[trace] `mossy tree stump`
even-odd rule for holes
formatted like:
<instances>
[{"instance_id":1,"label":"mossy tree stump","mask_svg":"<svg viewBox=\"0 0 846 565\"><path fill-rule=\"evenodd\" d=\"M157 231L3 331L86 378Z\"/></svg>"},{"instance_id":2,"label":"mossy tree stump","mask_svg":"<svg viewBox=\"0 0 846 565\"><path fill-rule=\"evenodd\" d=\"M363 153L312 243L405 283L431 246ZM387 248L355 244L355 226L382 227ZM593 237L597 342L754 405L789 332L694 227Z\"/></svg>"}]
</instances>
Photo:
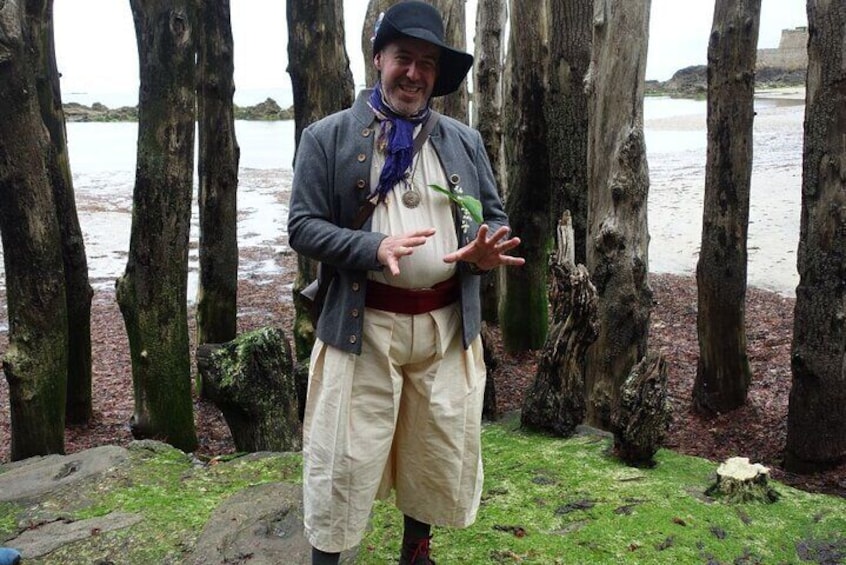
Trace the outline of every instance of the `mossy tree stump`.
<instances>
[{"instance_id":1,"label":"mossy tree stump","mask_svg":"<svg viewBox=\"0 0 846 565\"><path fill-rule=\"evenodd\" d=\"M621 388L619 400L611 412L611 430L614 435L614 452L625 464L636 467L653 467L655 463L653 457L663 442L669 423L670 414L667 399L667 370L666 363L662 356L649 353L632 370Z\"/></svg>"},{"instance_id":2,"label":"mossy tree stump","mask_svg":"<svg viewBox=\"0 0 846 565\"><path fill-rule=\"evenodd\" d=\"M290 345L282 329L266 327L241 335L226 344L202 344L197 351L197 362L205 393L220 408L229 427L237 450L249 452L264 451L296 451L301 449L302 430L299 416L297 382Z\"/></svg>"},{"instance_id":3,"label":"mossy tree stump","mask_svg":"<svg viewBox=\"0 0 846 565\"><path fill-rule=\"evenodd\" d=\"M708 496L722 497L728 501L737 503L754 502L772 503L778 500L779 494L769 484L769 469L761 464L752 464L746 457L733 457L720 464L717 470L717 481L705 491Z\"/></svg>"}]
</instances>

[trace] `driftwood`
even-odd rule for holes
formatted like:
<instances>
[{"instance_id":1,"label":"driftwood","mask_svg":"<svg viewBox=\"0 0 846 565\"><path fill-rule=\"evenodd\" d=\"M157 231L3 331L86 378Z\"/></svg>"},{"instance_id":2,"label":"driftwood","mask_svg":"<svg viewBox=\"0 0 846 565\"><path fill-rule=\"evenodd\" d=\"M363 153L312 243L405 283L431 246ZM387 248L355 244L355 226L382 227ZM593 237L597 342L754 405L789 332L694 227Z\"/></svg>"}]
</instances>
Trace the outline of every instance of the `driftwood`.
<instances>
[{"instance_id":1,"label":"driftwood","mask_svg":"<svg viewBox=\"0 0 846 565\"><path fill-rule=\"evenodd\" d=\"M661 355L647 354L632 370L623 385L617 405L612 409L611 416L612 431L614 435L614 450L617 456L627 464L636 467L651 467L655 464L653 458L664 439L669 423L670 416L667 398L667 369L665 361Z\"/></svg>"},{"instance_id":2,"label":"driftwood","mask_svg":"<svg viewBox=\"0 0 846 565\"><path fill-rule=\"evenodd\" d=\"M768 484L769 474L769 469L761 464L751 464L748 458L740 457L733 457L720 464L717 470L717 481L705 491L708 496L720 496L731 502L743 503L748 502L758 502L771 503L777 501L780 495Z\"/></svg>"},{"instance_id":3,"label":"driftwood","mask_svg":"<svg viewBox=\"0 0 846 565\"><path fill-rule=\"evenodd\" d=\"M275 328L267 327L241 335L226 344L202 344L197 351L197 364L207 396L220 408L229 427L237 450L250 452L263 451L296 451L301 449L301 425L299 415L297 385L290 346L283 332Z\"/></svg>"},{"instance_id":4,"label":"driftwood","mask_svg":"<svg viewBox=\"0 0 846 565\"><path fill-rule=\"evenodd\" d=\"M552 307L552 327L539 360L536 377L525 398L521 414L521 425L528 428L548 431L567 438L585 418L584 375L585 352L597 337L597 294L584 265L575 266L573 259L573 229L566 212L558 227L558 250L551 267L552 275L551 303Z\"/></svg>"}]
</instances>

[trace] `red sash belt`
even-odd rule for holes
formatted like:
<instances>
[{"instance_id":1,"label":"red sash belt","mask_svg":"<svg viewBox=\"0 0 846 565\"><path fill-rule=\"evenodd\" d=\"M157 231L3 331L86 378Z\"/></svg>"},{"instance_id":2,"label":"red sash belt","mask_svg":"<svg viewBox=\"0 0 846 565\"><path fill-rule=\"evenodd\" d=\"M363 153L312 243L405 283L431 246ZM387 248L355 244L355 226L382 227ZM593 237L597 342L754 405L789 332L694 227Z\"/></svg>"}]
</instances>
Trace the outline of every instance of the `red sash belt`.
<instances>
[{"instance_id":1,"label":"red sash belt","mask_svg":"<svg viewBox=\"0 0 846 565\"><path fill-rule=\"evenodd\" d=\"M460 297L460 287L458 275L435 285L430 289L405 289L384 284L371 280L367 281L365 303L367 307L396 313L416 315L442 308L455 302Z\"/></svg>"}]
</instances>

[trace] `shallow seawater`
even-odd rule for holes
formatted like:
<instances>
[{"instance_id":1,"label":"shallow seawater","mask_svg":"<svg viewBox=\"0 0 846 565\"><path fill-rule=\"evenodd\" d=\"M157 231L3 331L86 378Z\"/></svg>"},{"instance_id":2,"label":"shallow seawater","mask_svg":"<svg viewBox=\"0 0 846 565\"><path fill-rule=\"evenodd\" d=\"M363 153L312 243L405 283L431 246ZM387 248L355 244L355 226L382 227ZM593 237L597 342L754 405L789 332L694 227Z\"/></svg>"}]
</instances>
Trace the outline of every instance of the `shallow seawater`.
<instances>
[{"instance_id":1,"label":"shallow seawater","mask_svg":"<svg viewBox=\"0 0 846 565\"><path fill-rule=\"evenodd\" d=\"M137 123L69 123L67 127L69 151L80 225L83 232L91 282L94 287L112 286L125 269L131 229L132 195L135 177ZM281 242L285 236L287 213L286 198L279 196L291 188L294 122L239 122L235 126L241 152L238 199L238 220L239 248L263 247L274 253L281 251ZM195 193L190 237L189 296L193 296L197 268L198 216ZM265 259L254 264L246 260L240 265L241 276L265 275L274 271ZM5 285L5 275L0 268L0 286Z\"/></svg>"}]
</instances>

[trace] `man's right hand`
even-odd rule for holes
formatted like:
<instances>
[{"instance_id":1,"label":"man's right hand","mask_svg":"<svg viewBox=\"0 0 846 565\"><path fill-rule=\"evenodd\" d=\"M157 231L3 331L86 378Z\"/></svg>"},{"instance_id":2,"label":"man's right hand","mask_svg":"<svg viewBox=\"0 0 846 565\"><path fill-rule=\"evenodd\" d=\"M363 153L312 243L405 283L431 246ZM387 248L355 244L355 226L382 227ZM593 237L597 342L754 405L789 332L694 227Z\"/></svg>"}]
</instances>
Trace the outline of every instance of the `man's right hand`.
<instances>
[{"instance_id":1,"label":"man's right hand","mask_svg":"<svg viewBox=\"0 0 846 565\"><path fill-rule=\"evenodd\" d=\"M435 234L435 228L429 228L399 235L389 236L383 239L380 244L377 251L377 258L380 264L388 268L393 276L397 276L400 274L399 259L404 256L411 255L415 248L425 244L428 239Z\"/></svg>"}]
</instances>

